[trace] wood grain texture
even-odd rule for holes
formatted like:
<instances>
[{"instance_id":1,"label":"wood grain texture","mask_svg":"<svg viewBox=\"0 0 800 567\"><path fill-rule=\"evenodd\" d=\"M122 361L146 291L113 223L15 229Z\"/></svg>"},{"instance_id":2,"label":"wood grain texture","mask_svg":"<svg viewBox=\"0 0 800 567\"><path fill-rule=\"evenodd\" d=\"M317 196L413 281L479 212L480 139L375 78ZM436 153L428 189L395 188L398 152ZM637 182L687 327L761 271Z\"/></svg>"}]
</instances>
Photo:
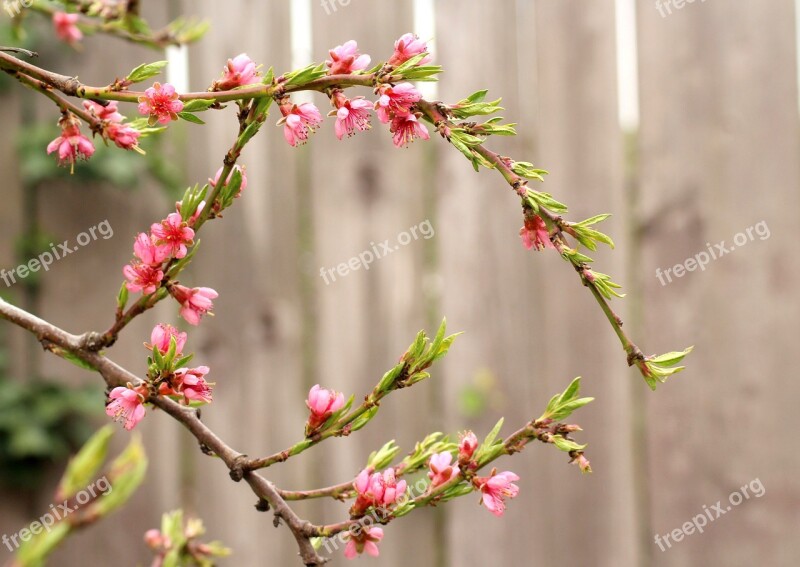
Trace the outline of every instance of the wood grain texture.
<instances>
[{"instance_id":1,"label":"wood grain texture","mask_svg":"<svg viewBox=\"0 0 800 567\"><path fill-rule=\"evenodd\" d=\"M750 498L708 527L705 535L693 535L664 553L652 544L653 565L716 564L737 567L757 563L779 567L794 565L799 554L796 533L800 485L795 474L799 456L790 447L799 421L792 405L797 397L797 384L786 370L786 353L794 351L800 311L795 284L800 268L793 237L800 196L798 189L798 126L794 3L787 0L756 5L745 1L692 5L663 19L653 10L642 9L639 18L642 105L640 221L644 232L641 272L645 280L648 344L661 350L691 341L698 345L689 370L649 400L653 529L662 534L672 531L721 499L725 508L730 493L759 478L767 492L761 499ZM657 267L665 270L725 239L730 247L736 234L764 221L772 234L765 241L759 237L710 264L705 271L694 271L663 287L654 275Z\"/></svg>"}]
</instances>

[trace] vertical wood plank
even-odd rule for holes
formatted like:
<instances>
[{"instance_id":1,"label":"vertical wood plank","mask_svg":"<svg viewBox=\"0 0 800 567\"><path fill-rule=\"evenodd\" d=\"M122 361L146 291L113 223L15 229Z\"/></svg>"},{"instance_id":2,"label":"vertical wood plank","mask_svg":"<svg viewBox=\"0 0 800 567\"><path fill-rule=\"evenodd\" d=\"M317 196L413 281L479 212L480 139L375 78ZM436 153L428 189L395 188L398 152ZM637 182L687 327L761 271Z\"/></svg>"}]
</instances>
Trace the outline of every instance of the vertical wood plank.
<instances>
[{"instance_id":1,"label":"vertical wood plank","mask_svg":"<svg viewBox=\"0 0 800 567\"><path fill-rule=\"evenodd\" d=\"M639 10L642 107L641 150L641 220L644 239L641 269L645 277L647 342L660 350L692 342L698 345L686 374L675 378L650 403L652 463L653 528L663 536L720 500L725 509L730 493L759 478L767 495L746 500L708 528L662 551L652 543L653 565L713 564L740 566L758 563L780 567L796 564L799 546L796 536L800 483L792 472L799 465L797 452L787 449L799 424L794 404L798 387L786 369L786 353L794 351L800 310L794 283L800 274L800 265L792 243L800 195L794 2L788 0L757 4L741 1L689 5L662 18L654 8ZM724 240L729 248L735 235L763 221L772 235L763 241L758 235L706 267L661 285L654 271L667 269Z\"/></svg>"},{"instance_id":2,"label":"vertical wood plank","mask_svg":"<svg viewBox=\"0 0 800 567\"><path fill-rule=\"evenodd\" d=\"M422 278L426 247L432 242L420 238L398 247L397 236L426 220L421 169L427 148L420 147L421 141L402 151L392 146L388 128L373 117L373 130L339 142L333 132L334 118L328 119L310 143L313 176L309 194L313 210L315 253L312 277L316 279L318 381L337 390L354 393L358 404L411 343L416 332L427 325L425 293ZM365 464L369 453L394 437L405 453L428 432L442 427L430 418L430 396L435 386L431 381L394 394L386 400L374 422L351 438L332 440L317 456L322 481L334 484L355 476ZM337 3L329 11L314 2L314 59L326 59L328 50L351 39L356 39L363 53L371 54L374 65L391 57L394 40L412 29L411 4L363 2ZM429 564L435 545L432 526L433 514L417 514L413 520L397 521L386 528L386 537L381 545L382 565ZM319 274L320 268L334 268L385 240L389 239L394 251L370 266L326 284ZM332 521L346 514L343 505L326 506L325 520ZM316 101L325 114L331 107L327 100L317 96ZM373 93L363 90L349 96L363 95L374 101ZM341 551L333 559L341 562Z\"/></svg>"},{"instance_id":3,"label":"vertical wood plank","mask_svg":"<svg viewBox=\"0 0 800 567\"><path fill-rule=\"evenodd\" d=\"M599 403L580 412L574 419L587 429L582 438L590 443L590 454L598 473L585 479L566 466L566 456L544 447L531 446L530 453L501 464L522 476L520 500L510 506L502 525L493 523L483 510L460 503L453 507L450 543L452 565L501 561L592 563L627 565L632 561L631 539L625 535L632 523L627 423L629 374L613 336L592 298L581 289L574 274L556 255L533 255L520 247L515 228L522 224L514 199L502 196L503 182L486 173L479 179L468 174L468 165L457 155L444 158L443 180L462 191L480 185L480 193L469 192L467 198L444 194L442 252L445 289L459 288L446 294L447 313L468 331L450 359L454 384L467 385L481 368L490 368L508 402L488 413L506 413L508 427L527 419L578 374L585 374L585 395L597 395ZM443 97L451 102L478 88L490 86L497 96L504 95L507 118L521 122L519 139L490 142L518 159L529 159L551 171L543 189L573 205L570 218L578 219L609 209L622 217L622 154L616 102L613 2L595 6L544 3L498 2L492 11L443 1L440 34L441 58L455 82L442 84ZM596 254L603 267L622 278L625 266L619 255ZM481 28L482 41L468 46L459 41L462 29ZM617 221L605 227L624 248L623 222ZM481 524L482 538L472 538L466 525ZM450 414L454 422L463 421L451 399ZM475 424L485 429L491 422L488 414ZM569 525L570 536L564 536L563 527Z\"/></svg>"},{"instance_id":4,"label":"vertical wood plank","mask_svg":"<svg viewBox=\"0 0 800 567\"><path fill-rule=\"evenodd\" d=\"M196 335L202 337L203 355L217 375L216 403L204 413L209 424L234 446L255 457L279 451L301 439L306 415L302 377L302 305L298 211L300 203L295 176L295 156L285 144L281 130L274 126L280 115L275 107L260 133L247 147L239 162L247 167L248 187L224 218L203 228L203 249L190 276L197 285L211 285L220 292L215 319L206 321ZM208 0L195 9L213 21L212 32L192 52L193 88L203 89L220 75L226 60L244 52L267 69L272 65L279 74L290 67L290 3L241 2L233 16L229 7ZM196 504L202 516L215 528L214 534L235 550L236 564L255 564L266 553L277 564L295 564L297 548L286 529L273 530L271 515L254 511L255 497L243 487L233 486L222 469L198 453L194 454L197 470ZM210 126L200 134L211 142L199 148L190 143L190 178L200 180L213 175L236 136L235 104L210 118ZM295 482L304 486L310 467L298 460L270 469L266 475L280 486Z\"/></svg>"},{"instance_id":5,"label":"vertical wood plank","mask_svg":"<svg viewBox=\"0 0 800 567\"><path fill-rule=\"evenodd\" d=\"M560 462L547 461L554 497L548 503L551 521L548 556L550 561L613 566L636 564L635 523L631 465L630 398L631 389L646 387L636 372L627 368L623 351L595 301L568 267L563 265L548 273L544 317L548 330L543 361L551 388L556 391L573 376L584 375L585 394L598 398L570 419L584 426L583 440L589 443L588 454L594 466L595 473L582 479L568 473ZM577 2L537 4L536 19L540 139L537 162L550 171L545 188L572 206L568 218L577 221L605 211L615 215L598 228L614 237L618 250L590 252L599 271L608 273L627 288L625 257L629 246L626 236L622 136L618 119L616 65L615 6L613 0L606 0L588 5ZM625 319L629 308L625 300L614 300L613 308ZM564 526L570 526L570 538L559 535Z\"/></svg>"}]
</instances>

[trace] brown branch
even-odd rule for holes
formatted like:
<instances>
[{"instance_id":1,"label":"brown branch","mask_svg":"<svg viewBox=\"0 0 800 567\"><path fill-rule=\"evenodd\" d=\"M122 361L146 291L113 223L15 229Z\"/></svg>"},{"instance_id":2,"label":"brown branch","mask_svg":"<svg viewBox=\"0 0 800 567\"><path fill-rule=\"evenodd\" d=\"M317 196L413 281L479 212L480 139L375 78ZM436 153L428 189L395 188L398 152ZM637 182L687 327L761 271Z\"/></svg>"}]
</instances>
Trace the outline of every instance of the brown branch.
<instances>
[{"instance_id":1,"label":"brown branch","mask_svg":"<svg viewBox=\"0 0 800 567\"><path fill-rule=\"evenodd\" d=\"M200 420L198 410L183 406L167 398L157 397L149 401L179 422L196 438L205 451L212 453L221 459L229 469L231 478L237 481L244 479L259 498L267 501L277 517L283 520L292 532L298 544L301 558L307 566L321 566L328 560L317 553L308 539L321 529L301 519L291 510L274 485L262 476L254 472L246 472L241 468L245 456L229 446ZM103 356L86 348L87 335L74 335L0 299L0 317L34 334L46 350L57 352L61 349L93 367L101 375L110 387L123 386L129 383L138 384L143 381L132 373Z\"/></svg>"}]
</instances>

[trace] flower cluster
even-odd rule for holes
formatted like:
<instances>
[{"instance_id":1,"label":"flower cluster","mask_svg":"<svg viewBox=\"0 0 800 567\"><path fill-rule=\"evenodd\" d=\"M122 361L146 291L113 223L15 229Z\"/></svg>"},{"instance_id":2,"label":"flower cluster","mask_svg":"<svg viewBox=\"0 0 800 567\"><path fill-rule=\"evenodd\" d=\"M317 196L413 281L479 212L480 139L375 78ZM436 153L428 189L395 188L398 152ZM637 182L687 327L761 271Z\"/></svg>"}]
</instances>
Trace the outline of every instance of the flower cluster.
<instances>
[{"instance_id":1,"label":"flower cluster","mask_svg":"<svg viewBox=\"0 0 800 567\"><path fill-rule=\"evenodd\" d=\"M109 395L109 402L106 408L106 414L118 421L122 421L125 428L131 430L145 417L144 405L152 394L170 397L187 405L194 403L212 403L212 384L205 379L211 370L206 365L187 369L186 364L193 358L182 354L187 341L187 334L168 324L158 324L153 328L149 342L144 345L151 353L148 362L148 381L140 385L114 388Z\"/></svg>"},{"instance_id":2,"label":"flower cluster","mask_svg":"<svg viewBox=\"0 0 800 567\"><path fill-rule=\"evenodd\" d=\"M136 238L134 244L134 260L123 268L123 274L127 280L126 287L129 292L140 292L146 295L154 294L161 286L166 286L171 296L181 305L180 314L189 324L198 325L203 315L211 312L213 308L213 300L219 296L216 291L208 287L188 288L179 284L166 281L165 274L174 261L187 257L189 247L194 244L194 231L189 225L195 215L191 217L189 222L184 221L180 213L176 212L168 215L166 219L152 225L149 233L140 233Z\"/></svg>"},{"instance_id":3,"label":"flower cluster","mask_svg":"<svg viewBox=\"0 0 800 567\"><path fill-rule=\"evenodd\" d=\"M385 511L390 509L406 492L407 484L405 480L397 481L393 467L381 472L373 472L368 468L361 471L353 484L357 494L356 500L351 509L351 515L357 517L362 515L371 507Z\"/></svg>"},{"instance_id":4,"label":"flower cluster","mask_svg":"<svg viewBox=\"0 0 800 567\"><path fill-rule=\"evenodd\" d=\"M106 106L100 104L93 101L83 101L84 109L102 121L104 138L114 142L116 146L122 149L141 151L138 146L138 141L142 133L129 124L124 124L125 117L118 110L118 103L115 101L108 102Z\"/></svg>"},{"instance_id":5,"label":"flower cluster","mask_svg":"<svg viewBox=\"0 0 800 567\"><path fill-rule=\"evenodd\" d=\"M414 111L414 106L422 97L418 90L409 82L395 85L386 83L377 87L375 93L380 98L374 103L361 96L348 98L340 88L329 89L329 95L333 109L328 116L336 118L334 129L338 140L352 136L359 131L365 131L371 128L371 111L375 110L381 122L390 126L394 144L398 147L404 147L417 138L428 140L430 136L427 127L419 121L421 114ZM303 145L322 122L322 115L313 103L293 104L287 95L280 102L281 118L277 124L284 127L284 135L288 143L293 146ZM329 51L330 57L326 62L329 75L351 74L365 70L371 62L370 56L359 52L358 44L352 40ZM427 43L410 33L401 37L395 44L395 51L387 65L392 66L401 65L410 59L427 53ZM416 65L427 63L431 57L423 57Z\"/></svg>"}]
</instances>

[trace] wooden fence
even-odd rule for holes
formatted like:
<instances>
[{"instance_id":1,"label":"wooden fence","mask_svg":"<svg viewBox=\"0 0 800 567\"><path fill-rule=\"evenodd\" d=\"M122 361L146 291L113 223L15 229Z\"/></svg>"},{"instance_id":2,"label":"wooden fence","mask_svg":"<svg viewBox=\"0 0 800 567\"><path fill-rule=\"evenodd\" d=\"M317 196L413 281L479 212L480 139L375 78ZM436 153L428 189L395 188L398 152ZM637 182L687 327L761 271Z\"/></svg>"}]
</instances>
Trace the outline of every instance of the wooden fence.
<instances>
[{"instance_id":1,"label":"wooden fence","mask_svg":"<svg viewBox=\"0 0 800 567\"><path fill-rule=\"evenodd\" d=\"M244 153L250 184L238 207L203 231L203 250L187 278L220 291L216 317L190 335L199 359L213 368L218 390L204 420L234 446L252 455L270 453L296 441L305 417L304 395L315 382L360 396L393 364L420 328L434 329L444 314L452 331L466 331L429 382L392 397L368 429L269 471L278 485L297 489L349 479L388 436L407 449L429 431L487 430L504 414L507 430L529 419L576 375L585 376L585 392L598 400L576 415L596 473L583 478L558 451L538 446L500 464L519 473L522 492L501 521L489 515L473 497L390 524L376 564L432 566L551 565L614 567L706 565L790 567L799 558L800 492L796 401L800 393L792 363L800 328L798 249L791 242L800 212L796 15L792 0L694 2L663 16L652 2L637 3L640 128L626 133L619 126L615 1L502 0L491 2L436 0L436 60L446 68L437 96L453 102L483 87L504 98L505 118L519 123L519 137L491 141L494 148L550 170L545 189L571 205L570 219L608 211L617 251L597 253L598 268L621 280L629 297L615 303L648 354L696 344L688 370L652 394L626 360L594 300L557 256L524 251L518 240L519 206L497 174L475 173L461 156L438 139L396 151L383 127L339 143L329 120L305 148L291 149L271 127ZM146 564L141 536L167 510L181 506L205 518L211 535L236 549L225 565L294 565L296 549L286 529L273 530L271 516L254 512L251 492L230 482L222 466L201 455L190 438L164 415L151 415L142 425L151 462L148 481L129 508L72 540L55 556L52 565ZM44 280L40 314L75 331L106 327L132 237L170 209L169 200L147 181L133 193L97 185L43 187L39 220L65 239L107 218L115 229L114 237L56 265ZM190 51L192 89L203 90L228 58L242 52L280 71L292 65L290 1L182 2L214 23L209 36ZM313 57L322 60L329 48L353 37L376 60L388 56L395 38L414 27L413 2L335 1L326 8L314 2L310 8ZM229 111L210 116L207 129L174 127L171 150L192 183L213 175L234 133ZM53 55L49 61L66 73L79 65L86 83L105 83L153 54L94 37L81 55ZM0 212L3 266L13 264L13 240L20 228L21 192L10 134L0 137L4 205ZM417 239L364 270L327 284L318 273L428 220L436 236ZM663 552L654 541L755 480L766 490ZM655 274L761 223L770 230L725 256L664 286ZM153 322L175 318L170 305L133 324L110 355L134 371L144 369L142 342ZM35 499L3 494L0 529L15 532L47 507L48 493ZM4 133L22 129L19 89L0 105ZM298 507L315 521L336 521L346 512L340 503ZM50 358L41 358L43 371L76 382L95 379ZM29 348L30 338L11 332L15 353ZM150 3L155 20L166 19L166 6ZM30 371L27 361L15 361L20 380ZM42 103L37 116L52 120L53 110Z\"/></svg>"}]
</instances>

